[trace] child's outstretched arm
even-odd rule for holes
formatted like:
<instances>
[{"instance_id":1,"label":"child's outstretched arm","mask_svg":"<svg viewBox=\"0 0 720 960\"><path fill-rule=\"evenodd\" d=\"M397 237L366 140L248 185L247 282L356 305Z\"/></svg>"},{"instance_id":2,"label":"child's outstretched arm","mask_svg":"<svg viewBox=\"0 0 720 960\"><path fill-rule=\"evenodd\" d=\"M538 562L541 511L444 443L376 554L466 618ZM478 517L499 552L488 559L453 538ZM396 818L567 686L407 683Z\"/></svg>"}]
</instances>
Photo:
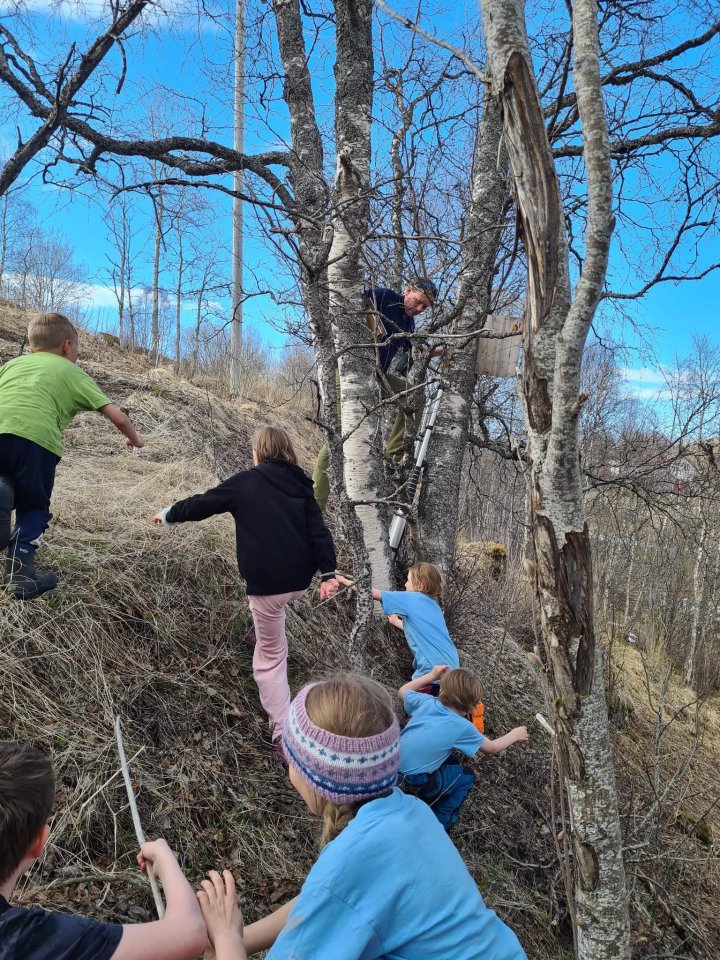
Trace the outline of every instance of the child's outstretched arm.
<instances>
[{"instance_id":1,"label":"child's outstretched arm","mask_svg":"<svg viewBox=\"0 0 720 960\"><path fill-rule=\"evenodd\" d=\"M138 855L138 862L142 869L152 869L162 884L167 905L164 919L142 924L124 925L120 942L111 960L194 960L207 946L207 934L205 924L197 900L172 851L163 839L144 843Z\"/></svg>"},{"instance_id":2,"label":"child's outstretched arm","mask_svg":"<svg viewBox=\"0 0 720 960\"><path fill-rule=\"evenodd\" d=\"M243 933L243 938L246 951L249 957L258 952L270 949L286 924L290 913L298 900L297 896L267 916L245 927Z\"/></svg>"},{"instance_id":3,"label":"child's outstretched arm","mask_svg":"<svg viewBox=\"0 0 720 960\"><path fill-rule=\"evenodd\" d=\"M357 588L355 582L337 573L335 579L343 586L348 587L356 592ZM373 587L371 590L373 599L377 601L381 601L381 591Z\"/></svg>"},{"instance_id":4,"label":"child's outstretched arm","mask_svg":"<svg viewBox=\"0 0 720 960\"><path fill-rule=\"evenodd\" d=\"M399 694L402 699L408 692L416 692L420 690L424 687L439 680L448 671L448 665L444 664L434 666L429 672L404 684L399 690Z\"/></svg>"},{"instance_id":5,"label":"child's outstretched arm","mask_svg":"<svg viewBox=\"0 0 720 960\"><path fill-rule=\"evenodd\" d=\"M480 752L491 754L498 754L517 742L524 742L528 740L528 732L526 726L519 726L503 736L494 740L486 737L483 743L480 747Z\"/></svg>"},{"instance_id":6,"label":"child's outstretched arm","mask_svg":"<svg viewBox=\"0 0 720 960\"><path fill-rule=\"evenodd\" d=\"M201 881L202 890L197 893L197 898L214 952L215 960L248 960L243 938L243 919L238 905L234 880L230 872L224 869L222 877L217 871L210 871L208 880Z\"/></svg>"},{"instance_id":7,"label":"child's outstretched arm","mask_svg":"<svg viewBox=\"0 0 720 960\"><path fill-rule=\"evenodd\" d=\"M238 495L238 485L241 475L237 474L227 479L217 486L203 493L191 496L159 511L153 518L153 523L157 525L166 524L173 524L191 521L200 521L221 513L230 512L233 505L237 503Z\"/></svg>"},{"instance_id":8,"label":"child's outstretched arm","mask_svg":"<svg viewBox=\"0 0 720 960\"><path fill-rule=\"evenodd\" d=\"M111 403L99 408L99 412L109 420L126 438L127 446L131 449L135 448L140 449L145 445L145 440L136 430L129 417L119 407Z\"/></svg>"}]
</instances>

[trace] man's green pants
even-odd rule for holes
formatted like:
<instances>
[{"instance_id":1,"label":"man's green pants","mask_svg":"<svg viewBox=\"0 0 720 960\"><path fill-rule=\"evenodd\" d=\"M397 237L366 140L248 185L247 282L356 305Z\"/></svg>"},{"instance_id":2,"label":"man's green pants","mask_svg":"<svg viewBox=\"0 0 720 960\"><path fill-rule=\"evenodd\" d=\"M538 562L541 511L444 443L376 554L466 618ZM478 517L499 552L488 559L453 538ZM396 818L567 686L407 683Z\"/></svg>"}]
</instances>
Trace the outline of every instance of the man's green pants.
<instances>
[{"instance_id":1,"label":"man's green pants","mask_svg":"<svg viewBox=\"0 0 720 960\"><path fill-rule=\"evenodd\" d=\"M329 485L327 475L329 452L327 445L324 445L319 452L313 472L313 478L314 496L320 508L325 509L329 495ZM401 459L403 452L403 444L405 429L405 414L400 410L397 414L385 446L385 453L388 458ZM391 389L389 393L383 384L382 389L383 398L400 393L407 389L407 380L392 373L386 373L385 377ZM338 428L342 429L341 419L339 373L337 379L337 393L338 399L337 410ZM422 416L422 407L415 414L415 430L419 429Z\"/></svg>"}]
</instances>

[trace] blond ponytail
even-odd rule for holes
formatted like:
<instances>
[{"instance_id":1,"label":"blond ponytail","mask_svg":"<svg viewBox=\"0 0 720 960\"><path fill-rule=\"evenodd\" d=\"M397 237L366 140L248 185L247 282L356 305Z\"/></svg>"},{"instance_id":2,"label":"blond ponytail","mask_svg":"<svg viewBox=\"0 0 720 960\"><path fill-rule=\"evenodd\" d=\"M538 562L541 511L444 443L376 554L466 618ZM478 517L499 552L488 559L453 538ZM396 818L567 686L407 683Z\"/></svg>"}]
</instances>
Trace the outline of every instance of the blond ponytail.
<instances>
[{"instance_id":1,"label":"blond ponytail","mask_svg":"<svg viewBox=\"0 0 720 960\"><path fill-rule=\"evenodd\" d=\"M350 822L355 817L359 804L344 804L340 805L330 802L326 802L323 808L323 827L320 842L321 849L337 837Z\"/></svg>"}]
</instances>

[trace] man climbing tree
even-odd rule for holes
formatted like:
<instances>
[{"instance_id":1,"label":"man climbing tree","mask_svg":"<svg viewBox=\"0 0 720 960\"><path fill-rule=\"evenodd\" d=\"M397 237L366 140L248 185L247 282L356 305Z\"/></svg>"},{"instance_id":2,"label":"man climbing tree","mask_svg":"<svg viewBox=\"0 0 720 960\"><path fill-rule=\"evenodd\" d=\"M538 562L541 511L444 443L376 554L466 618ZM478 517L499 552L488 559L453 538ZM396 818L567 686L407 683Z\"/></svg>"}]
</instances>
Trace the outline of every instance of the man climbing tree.
<instances>
[{"instance_id":1,"label":"man climbing tree","mask_svg":"<svg viewBox=\"0 0 720 960\"><path fill-rule=\"evenodd\" d=\"M367 321L369 329L377 345L376 357L380 387L383 397L400 394L407 389L406 375L411 363L411 340L400 335L404 333L411 334L415 332L415 317L431 306L437 295L437 288L431 280L419 279L406 286L402 295L389 288L378 287L366 289L363 294L368 307ZM329 486L327 476L329 449L325 444L321 449L316 462L313 474L315 497L320 507L324 510L329 496ZM402 457L405 426L405 416L403 410L399 410L385 446L385 452L388 458L398 459Z\"/></svg>"}]
</instances>

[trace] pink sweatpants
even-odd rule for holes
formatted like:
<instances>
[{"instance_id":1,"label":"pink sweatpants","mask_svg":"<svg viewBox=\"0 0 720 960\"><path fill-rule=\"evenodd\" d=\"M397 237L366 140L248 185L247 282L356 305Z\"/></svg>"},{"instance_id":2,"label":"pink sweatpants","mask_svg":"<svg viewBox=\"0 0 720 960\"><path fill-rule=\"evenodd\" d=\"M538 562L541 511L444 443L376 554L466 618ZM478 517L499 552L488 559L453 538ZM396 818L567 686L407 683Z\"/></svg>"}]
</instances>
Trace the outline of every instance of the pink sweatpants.
<instances>
[{"instance_id":1,"label":"pink sweatpants","mask_svg":"<svg viewBox=\"0 0 720 960\"><path fill-rule=\"evenodd\" d=\"M277 740L281 735L284 722L290 707L290 692L287 674L288 645L285 630L285 608L288 602L303 597L307 591L302 590L277 595L249 596L248 600L255 628L256 643L253 659L253 675L258 687L261 703L268 716L273 740Z\"/></svg>"}]
</instances>

